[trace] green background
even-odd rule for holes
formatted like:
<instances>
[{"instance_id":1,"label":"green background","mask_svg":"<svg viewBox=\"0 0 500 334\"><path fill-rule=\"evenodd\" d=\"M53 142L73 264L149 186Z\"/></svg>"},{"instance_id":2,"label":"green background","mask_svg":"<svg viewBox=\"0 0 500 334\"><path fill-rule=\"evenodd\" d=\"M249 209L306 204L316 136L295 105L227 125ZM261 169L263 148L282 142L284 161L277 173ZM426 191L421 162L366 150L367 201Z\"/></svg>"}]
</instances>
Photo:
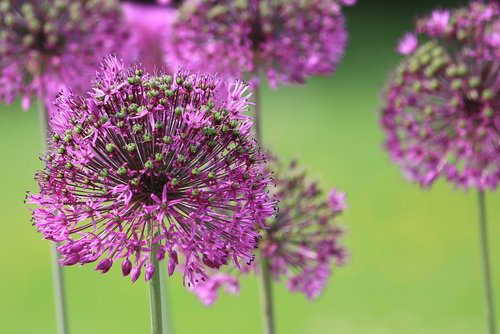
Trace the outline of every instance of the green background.
<instances>
[{"instance_id":1,"label":"green background","mask_svg":"<svg viewBox=\"0 0 500 334\"><path fill-rule=\"evenodd\" d=\"M400 58L394 51L396 40L412 27L413 20L436 6L457 5L458 1L389 1L361 0L357 6L346 9L351 42L347 53L335 76L312 79L303 87L282 87L277 90L263 89L264 141L286 160L296 155L313 177L318 177L325 188L335 187L348 192L349 208L342 221L350 229L345 241L352 254L352 262L346 267L336 270L323 296L311 304L301 294L289 294L283 285L275 285L277 328L280 333L404 334L467 334L484 332L482 279L478 243L476 197L474 192L455 191L451 185L439 182L427 192L403 179L398 167L392 164L381 146L383 135L378 125L377 109L380 104L380 91L391 69ZM39 166L40 136L35 112L20 112L18 104L2 108L0 115L0 181L0 333L55 333L49 253L49 245L29 222L30 214L23 202L25 191L35 189L33 173ZM66 268L71 333L149 333L148 286L141 280L134 284L120 277L120 270L114 268L107 275L100 275L90 266ZM205 308L183 287L179 276L167 280L171 321L175 333L260 333L261 327L257 283L253 277L243 279L240 297L223 296L212 308ZM496 300L500 303L500 221L499 194L488 193L487 197Z\"/></svg>"}]
</instances>

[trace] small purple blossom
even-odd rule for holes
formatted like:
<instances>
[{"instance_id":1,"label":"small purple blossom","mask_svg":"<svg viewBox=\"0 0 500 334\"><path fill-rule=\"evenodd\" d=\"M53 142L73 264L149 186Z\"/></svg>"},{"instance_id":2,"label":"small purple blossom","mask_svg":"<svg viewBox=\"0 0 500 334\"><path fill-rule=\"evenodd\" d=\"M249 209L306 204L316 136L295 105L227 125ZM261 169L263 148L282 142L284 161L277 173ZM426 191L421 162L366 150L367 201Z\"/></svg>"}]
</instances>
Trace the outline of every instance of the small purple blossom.
<instances>
[{"instance_id":1,"label":"small purple blossom","mask_svg":"<svg viewBox=\"0 0 500 334\"><path fill-rule=\"evenodd\" d=\"M240 286L237 278L233 276L227 274L221 273L217 273L212 276L205 282L193 287L192 290L197 296L200 301L205 305L210 306L217 300L218 296L219 290L224 287L227 294L238 294Z\"/></svg>"},{"instance_id":2,"label":"small purple blossom","mask_svg":"<svg viewBox=\"0 0 500 334\"><path fill-rule=\"evenodd\" d=\"M250 94L246 86L240 83L231 84L228 94L221 88L216 78L179 72L175 76L146 74L138 67L125 70L116 58L110 57L105 62L94 83L92 93L84 97L65 92L57 99L58 114L49 151L44 155L45 169L35 174L41 193L29 195L29 202L35 205L33 214L34 224L46 239L61 243L58 249L62 256L61 265L87 264L101 259L96 268L105 274L116 261L121 261L122 273L136 281L143 271L148 281L155 271L152 260L153 247L157 247L157 258L160 262L168 255L168 270L171 275L179 264L184 268L184 279L189 286L205 279L207 268L216 269L231 262L237 267L242 263L250 264L260 236L257 230L274 211L274 204L265 188L272 182L263 170L265 159L251 135L251 122L244 112L248 109ZM228 95L233 96L229 102L219 97ZM181 254L185 263L179 263Z\"/></svg>"},{"instance_id":3,"label":"small purple blossom","mask_svg":"<svg viewBox=\"0 0 500 334\"><path fill-rule=\"evenodd\" d=\"M450 18L450 12L447 10L434 10L431 14L425 21L423 27L423 31L425 31L429 36L434 37L442 35L446 30L448 26Z\"/></svg>"},{"instance_id":4,"label":"small purple blossom","mask_svg":"<svg viewBox=\"0 0 500 334\"><path fill-rule=\"evenodd\" d=\"M408 55L414 52L418 45L418 41L416 35L412 33L408 33L399 41L397 51L402 55Z\"/></svg>"},{"instance_id":5,"label":"small purple blossom","mask_svg":"<svg viewBox=\"0 0 500 334\"><path fill-rule=\"evenodd\" d=\"M165 41L171 33L172 25L178 11L170 5L172 3L162 3L154 1L127 1L122 4L125 20L125 25L129 34L130 44L127 48L128 49L126 61L130 63L140 63L145 70L149 72L156 70L169 69L166 59Z\"/></svg>"},{"instance_id":6,"label":"small purple blossom","mask_svg":"<svg viewBox=\"0 0 500 334\"><path fill-rule=\"evenodd\" d=\"M305 172L299 170L294 160L286 169L274 157L269 159L270 163L268 168L274 172L276 187L274 195L279 202L279 212L275 218L268 219L267 223L268 229L262 230L262 238L259 244L261 256L267 258L269 262L271 275L277 281L287 280L288 290L296 292L302 292L311 300L321 295L331 274L331 268L333 264L340 266L347 262L348 254L345 248L338 242L344 231L337 223L338 217L346 209L345 194L334 189L329 194L328 200L324 199L317 183L307 180ZM205 282L196 287L195 292L203 302L207 295L211 305L216 296L214 291L222 278L218 277L219 282ZM258 265L254 263L251 268L247 268L243 272L251 270L259 270ZM225 280L230 279L225 275Z\"/></svg>"},{"instance_id":7,"label":"small purple blossom","mask_svg":"<svg viewBox=\"0 0 500 334\"><path fill-rule=\"evenodd\" d=\"M36 1L4 0L0 4L0 101L9 103L21 96L23 109L28 109L32 97L39 97L45 100L52 100L60 88L69 86L78 91L85 91L99 61L107 54L118 51L118 47L125 37L121 28L119 6L114 0L95 1L91 0L74 1L66 0L40 0Z\"/></svg>"},{"instance_id":8,"label":"small purple blossom","mask_svg":"<svg viewBox=\"0 0 500 334\"><path fill-rule=\"evenodd\" d=\"M494 2L486 4L480 1L472 1L468 7L447 11L438 11L418 21L417 30L420 40L425 41L413 52L406 57L394 72L384 96L385 106L382 111L381 123L386 133L385 146L394 161L401 165L406 176L425 187L430 186L440 175L461 188L474 187L483 190L487 188L495 189L500 179L500 101L499 97L500 83L498 72L500 53L497 40L500 33L500 16L499 5Z\"/></svg>"},{"instance_id":9,"label":"small purple blossom","mask_svg":"<svg viewBox=\"0 0 500 334\"><path fill-rule=\"evenodd\" d=\"M290 1L252 0L237 2L226 0L200 0L190 3L176 22L168 48L169 62L197 70L207 70L219 73L224 77L230 79L248 77L253 80L258 79L259 73L264 73L272 86L276 88L279 84L302 83L311 75L333 73L345 50L347 39L345 28L345 20L341 10L341 5L352 5L356 1L318 0L296 0Z\"/></svg>"}]
</instances>

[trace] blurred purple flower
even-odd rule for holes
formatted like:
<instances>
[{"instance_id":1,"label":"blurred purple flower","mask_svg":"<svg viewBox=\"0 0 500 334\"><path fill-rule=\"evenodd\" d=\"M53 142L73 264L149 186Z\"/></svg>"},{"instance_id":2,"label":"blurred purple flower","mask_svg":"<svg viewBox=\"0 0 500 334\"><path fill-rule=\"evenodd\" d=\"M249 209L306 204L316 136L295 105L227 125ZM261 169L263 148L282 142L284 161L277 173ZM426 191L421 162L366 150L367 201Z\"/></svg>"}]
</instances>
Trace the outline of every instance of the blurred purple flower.
<instances>
[{"instance_id":1,"label":"blurred purple flower","mask_svg":"<svg viewBox=\"0 0 500 334\"><path fill-rule=\"evenodd\" d=\"M399 41L397 51L402 55L408 55L414 52L418 45L418 43L416 35L412 33L408 33Z\"/></svg>"},{"instance_id":2,"label":"blurred purple flower","mask_svg":"<svg viewBox=\"0 0 500 334\"><path fill-rule=\"evenodd\" d=\"M272 86L276 88L279 84L302 83L311 75L333 73L345 50L347 39L341 5L353 5L356 1L318 0L294 0L290 1L250 0L239 2L224 0L197 0L186 6L175 25L168 47L169 62L196 70L217 72L226 78L244 78L257 79L260 72L264 73Z\"/></svg>"},{"instance_id":3,"label":"blurred purple flower","mask_svg":"<svg viewBox=\"0 0 500 334\"><path fill-rule=\"evenodd\" d=\"M481 190L497 188L500 177L500 95L500 82L498 71L500 64L500 45L497 41L500 33L500 13L498 4L473 1L466 7L450 11L437 11L418 21L416 31L424 42L403 60L396 70L384 95L385 105L382 111L381 123L386 133L385 146L394 161L401 165L405 174L412 180L426 187L431 185L440 175L461 188L475 187Z\"/></svg>"},{"instance_id":4,"label":"blurred purple flower","mask_svg":"<svg viewBox=\"0 0 500 334\"><path fill-rule=\"evenodd\" d=\"M221 288L225 287L225 292L228 294L238 294L240 286L237 278L228 274L221 273L217 273L209 277L209 279L193 287L192 290L197 296L200 301L205 305L210 306L217 300L219 291Z\"/></svg>"},{"instance_id":5,"label":"blurred purple flower","mask_svg":"<svg viewBox=\"0 0 500 334\"><path fill-rule=\"evenodd\" d=\"M146 71L151 72L155 70L173 70L167 65L166 58L165 41L171 34L172 25L178 12L170 1L162 3L163 2L151 0L151 1L125 1L122 6L125 18L126 26L130 39L130 43L127 54L124 54L126 62L134 64L139 63L143 66Z\"/></svg>"},{"instance_id":6,"label":"blurred purple flower","mask_svg":"<svg viewBox=\"0 0 500 334\"><path fill-rule=\"evenodd\" d=\"M219 86L216 78L180 72L173 77L166 75L153 76L146 74L139 68L124 70L118 59L109 57L95 80L93 92L86 98L63 92L57 101L59 122L54 128L52 143L44 158L47 167L36 176L41 193L29 195L29 202L34 205L33 222L46 239L61 243L58 249L62 255L61 265L85 264L102 259L95 269L106 273L115 261L122 260L122 272L137 281L144 267L147 281L154 272L151 256L154 245L158 246L158 260L162 260L167 253L169 274L173 273L183 255L184 280L190 286L205 278L207 268L217 269L230 262L239 267L239 260L251 264L259 236L257 225L263 225L267 217L274 214L274 205L265 189L271 181L263 169L264 158L250 132L251 122L244 114L249 104L250 92L240 83L231 84L232 101L220 100L219 95L227 95Z\"/></svg>"},{"instance_id":7,"label":"blurred purple flower","mask_svg":"<svg viewBox=\"0 0 500 334\"><path fill-rule=\"evenodd\" d=\"M340 245L339 239L345 231L337 225L337 219L345 208L345 194L332 190L327 201L323 197L316 182L307 181L305 172L299 171L295 161L285 168L275 158L271 158L268 168L274 172L276 187L275 195L279 203L279 211L277 216L268 220L266 225L270 228L262 230L263 237L259 243L260 254L269 260L271 274L275 281L280 281L284 278L288 281L287 285L289 290L303 293L311 300L321 295L331 273L331 268L334 263L339 266L346 264L348 257L348 253L344 247ZM207 281L197 286L194 291L203 303L208 297L211 305L216 297L214 291L222 279L219 275L216 282ZM243 273L249 269L258 270L258 265L253 264L251 268L246 268ZM230 276L224 276L227 281Z\"/></svg>"},{"instance_id":8,"label":"blurred purple flower","mask_svg":"<svg viewBox=\"0 0 500 334\"><path fill-rule=\"evenodd\" d=\"M99 1L93 0L72 1L68 0L39 0L35 1L13 0L5 0L0 3L0 101L10 103L16 98L21 97L23 108L28 109L32 97L38 97L47 101L52 100L60 88L69 86L78 91L86 91L91 78L95 73L95 69L102 58L109 53L118 51L118 46L125 40L121 28L119 7L117 2L110 0Z\"/></svg>"},{"instance_id":9,"label":"blurred purple flower","mask_svg":"<svg viewBox=\"0 0 500 334\"><path fill-rule=\"evenodd\" d=\"M423 31L431 37L437 37L443 34L446 30L448 26L450 18L450 12L447 10L434 10L431 14L425 21L423 27Z\"/></svg>"}]
</instances>

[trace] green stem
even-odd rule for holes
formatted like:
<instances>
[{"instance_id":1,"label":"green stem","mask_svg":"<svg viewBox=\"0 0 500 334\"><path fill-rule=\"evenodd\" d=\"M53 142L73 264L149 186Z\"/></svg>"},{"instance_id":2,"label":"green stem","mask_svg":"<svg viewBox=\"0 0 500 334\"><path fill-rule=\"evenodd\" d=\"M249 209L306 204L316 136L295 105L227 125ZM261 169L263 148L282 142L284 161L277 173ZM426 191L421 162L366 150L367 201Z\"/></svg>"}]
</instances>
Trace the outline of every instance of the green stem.
<instances>
[{"instance_id":1,"label":"green stem","mask_svg":"<svg viewBox=\"0 0 500 334\"><path fill-rule=\"evenodd\" d=\"M162 265L160 271L161 291L161 300L162 314L163 334L167 334L171 333L170 322L168 318L168 299L167 294L168 296L167 289L165 283L168 276L167 271L167 267L166 265Z\"/></svg>"},{"instance_id":2,"label":"green stem","mask_svg":"<svg viewBox=\"0 0 500 334\"><path fill-rule=\"evenodd\" d=\"M150 281L150 291L151 313L151 334L163 334L162 313L162 297L160 271L159 261L157 259L158 244L155 244L153 249L152 256L152 263L155 269L154 273Z\"/></svg>"},{"instance_id":3,"label":"green stem","mask_svg":"<svg viewBox=\"0 0 500 334\"><path fill-rule=\"evenodd\" d=\"M52 270L56 319L57 334L68 334L69 332L67 312L63 267L59 263L59 254L57 250L58 244L53 242L51 245L51 254ZM44 104L40 99L36 103L37 110L42 137L43 150L46 151L48 144L49 127L47 110Z\"/></svg>"},{"instance_id":4,"label":"green stem","mask_svg":"<svg viewBox=\"0 0 500 334\"><path fill-rule=\"evenodd\" d=\"M479 191L478 196L479 218L480 240L482 256L484 283L486 302L486 315L489 334L496 334L496 323L495 314L494 297L492 283L488 239L485 195L483 191Z\"/></svg>"},{"instance_id":5,"label":"green stem","mask_svg":"<svg viewBox=\"0 0 500 334\"><path fill-rule=\"evenodd\" d=\"M261 309L263 320L263 334L275 334L275 327L273 307L272 287L272 283L270 275L269 265L269 261L266 257L261 256L259 260L260 265L259 276L260 285L261 305Z\"/></svg>"},{"instance_id":6,"label":"green stem","mask_svg":"<svg viewBox=\"0 0 500 334\"><path fill-rule=\"evenodd\" d=\"M273 306L272 283L269 266L269 259L261 255L259 259L260 268L259 273L261 304L261 308L263 320L263 328L265 334L275 334L275 326ZM261 112L261 107L260 84L257 84L254 90L254 101L255 105L254 112L254 123L256 134L256 138L260 145L262 146Z\"/></svg>"}]
</instances>

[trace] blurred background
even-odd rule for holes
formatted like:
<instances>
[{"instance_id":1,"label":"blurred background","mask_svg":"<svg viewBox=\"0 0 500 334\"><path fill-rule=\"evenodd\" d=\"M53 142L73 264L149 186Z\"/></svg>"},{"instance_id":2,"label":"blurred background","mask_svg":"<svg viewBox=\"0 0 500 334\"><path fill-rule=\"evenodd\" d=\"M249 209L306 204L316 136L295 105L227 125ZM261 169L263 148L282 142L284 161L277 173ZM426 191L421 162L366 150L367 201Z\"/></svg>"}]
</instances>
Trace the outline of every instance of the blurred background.
<instances>
[{"instance_id":1,"label":"blurred background","mask_svg":"<svg viewBox=\"0 0 500 334\"><path fill-rule=\"evenodd\" d=\"M450 185L440 182L426 192L403 179L397 166L393 165L381 147L383 135L379 127L377 110L380 105L380 91L391 70L400 58L394 51L397 40L412 27L415 18L428 12L435 7L458 6L466 1L410 1L360 0L356 6L346 9L350 42L348 51L335 76L311 79L304 87L282 87L275 91L265 88L263 93L264 141L284 159L298 157L313 177L319 178L325 190L335 187L348 192L348 211L341 219L350 231L344 240L352 253L352 261L347 267L336 269L323 296L311 304L300 294L290 294L283 285L274 285L278 333L404 334L467 334L484 332L483 309L483 292L477 226L476 193L456 191ZM16 105L0 107L0 211L0 333L55 333L49 245L29 222L30 214L23 202L26 191L36 189L32 174L41 165L38 159L41 145L35 110L24 112ZM148 286L142 279L132 285L115 267L107 275L100 275L91 266L66 268L71 333L149 333L149 313ZM243 279L240 297L224 296L211 308L203 306L183 287L179 275L164 281L168 288L171 325L176 333L227 333L252 334L261 332L259 300L256 280L252 277ZM500 319L500 194L489 193L487 197L494 282Z\"/></svg>"}]
</instances>

